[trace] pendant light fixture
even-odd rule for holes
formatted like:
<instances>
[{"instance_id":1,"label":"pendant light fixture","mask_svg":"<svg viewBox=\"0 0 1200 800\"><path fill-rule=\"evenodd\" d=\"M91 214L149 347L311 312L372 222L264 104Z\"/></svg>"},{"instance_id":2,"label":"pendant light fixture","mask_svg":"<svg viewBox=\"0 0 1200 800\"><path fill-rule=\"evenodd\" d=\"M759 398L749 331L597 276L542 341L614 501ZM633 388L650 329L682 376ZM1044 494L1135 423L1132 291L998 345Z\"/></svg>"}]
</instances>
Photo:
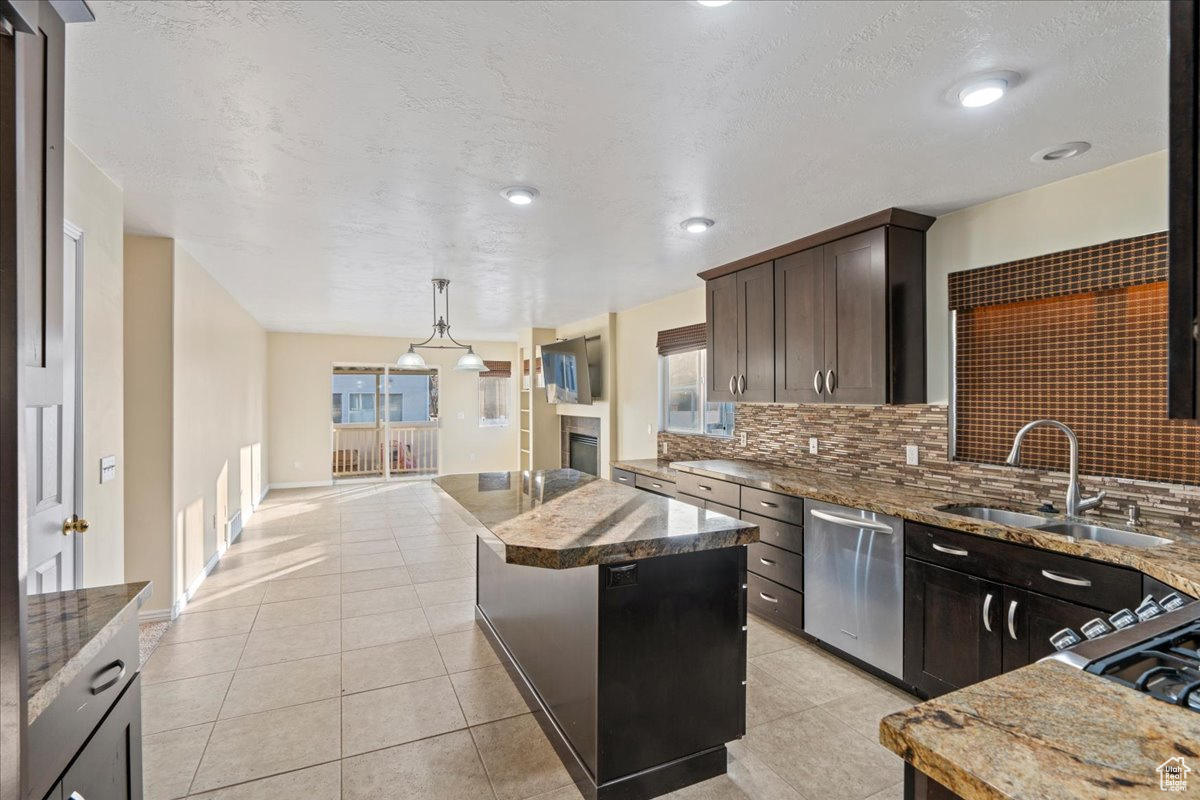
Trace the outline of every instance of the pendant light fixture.
<instances>
[{"instance_id":1,"label":"pendant light fixture","mask_svg":"<svg viewBox=\"0 0 1200 800\"><path fill-rule=\"evenodd\" d=\"M410 345L407 351L399 357L395 365L402 370L417 370L426 368L426 361L416 349L459 349L467 351L457 360L454 370L479 373L489 371L482 358L474 353L472 345L465 345L454 339L450 332L448 279L438 278L432 280L433 288L433 333L424 341ZM438 295L444 296L444 315L438 315ZM440 340L448 339L450 344L429 344L436 338Z\"/></svg>"}]
</instances>

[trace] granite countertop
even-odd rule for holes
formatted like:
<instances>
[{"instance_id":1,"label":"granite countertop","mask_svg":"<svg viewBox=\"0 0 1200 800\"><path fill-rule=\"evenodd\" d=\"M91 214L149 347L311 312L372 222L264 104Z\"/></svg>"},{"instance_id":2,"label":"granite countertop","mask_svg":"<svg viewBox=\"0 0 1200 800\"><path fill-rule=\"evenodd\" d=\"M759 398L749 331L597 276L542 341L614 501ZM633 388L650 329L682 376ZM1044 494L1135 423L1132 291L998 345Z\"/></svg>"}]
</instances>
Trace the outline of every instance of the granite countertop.
<instances>
[{"instance_id":1,"label":"granite countertop","mask_svg":"<svg viewBox=\"0 0 1200 800\"><path fill-rule=\"evenodd\" d=\"M27 691L29 723L33 722L111 639L127 623L136 619L137 611L151 594L151 582L138 582L29 596L27 608L26 650L28 669Z\"/></svg>"},{"instance_id":2,"label":"granite countertop","mask_svg":"<svg viewBox=\"0 0 1200 800\"><path fill-rule=\"evenodd\" d=\"M672 482L677 481L678 471L672 467L672 461L661 459L631 459L611 462L613 467L637 473L660 480Z\"/></svg>"},{"instance_id":3,"label":"granite countertop","mask_svg":"<svg viewBox=\"0 0 1200 800\"><path fill-rule=\"evenodd\" d=\"M744 545L758 540L757 526L569 469L530 472L504 472L440 476L434 483L472 514L492 535L485 540L503 554L508 563L555 569L622 562L643 558Z\"/></svg>"},{"instance_id":4,"label":"granite countertop","mask_svg":"<svg viewBox=\"0 0 1200 800\"><path fill-rule=\"evenodd\" d=\"M1130 567L1196 597L1200 597L1200 537L1179 530L1164 531L1142 526L1131 529L1174 539L1172 544L1151 548L1135 548L1070 538L1063 535L1009 526L941 511L947 505L982 505L1002 507L997 501L968 495L917 490L893 483L825 474L815 471L740 460L670 461L670 469L733 482L743 485L881 513L912 521ZM662 470L662 462L647 460L614 462L618 466L636 472L665 477L648 469Z\"/></svg>"},{"instance_id":5,"label":"granite countertop","mask_svg":"<svg viewBox=\"0 0 1200 800\"><path fill-rule=\"evenodd\" d=\"M1040 662L887 716L880 723L880 742L920 770L967 800L1022 798L1067 799L1162 797L1156 767L1178 755L1193 763L1200 757L1200 715L1058 662Z\"/></svg>"}]
</instances>

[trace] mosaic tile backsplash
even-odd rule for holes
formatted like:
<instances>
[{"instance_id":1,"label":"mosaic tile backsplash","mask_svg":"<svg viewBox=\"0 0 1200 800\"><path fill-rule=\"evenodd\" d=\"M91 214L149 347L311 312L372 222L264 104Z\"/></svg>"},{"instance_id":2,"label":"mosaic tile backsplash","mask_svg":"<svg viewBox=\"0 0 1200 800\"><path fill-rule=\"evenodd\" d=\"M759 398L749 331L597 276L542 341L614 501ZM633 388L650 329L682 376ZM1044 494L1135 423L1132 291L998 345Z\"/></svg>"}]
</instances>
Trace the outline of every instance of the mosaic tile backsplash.
<instances>
[{"instance_id":1,"label":"mosaic tile backsplash","mask_svg":"<svg viewBox=\"0 0 1200 800\"><path fill-rule=\"evenodd\" d=\"M658 434L659 455L674 461L710 458L740 458L821 471L830 474L872 479L925 489L969 494L999 503L1033 507L1050 500L1061 510L1064 505L1066 473L949 460L948 454L948 408L934 405L887 406L738 404L735 439L665 433ZM1200 533L1200 486L1132 479L1126 477L1085 475L1082 480L1086 494L1104 488L1109 494L1101 508L1087 515L1117 523L1123 521L1131 501L1141 505L1143 524L1169 530L1176 527ZM919 445L920 465L906 466L905 445ZM809 437L819 439L818 455L809 455ZM740 446L736 434L747 433L747 446ZM1066 453L1066 440L1056 444ZM1089 443L1084 439L1080 444L1085 453Z\"/></svg>"}]
</instances>

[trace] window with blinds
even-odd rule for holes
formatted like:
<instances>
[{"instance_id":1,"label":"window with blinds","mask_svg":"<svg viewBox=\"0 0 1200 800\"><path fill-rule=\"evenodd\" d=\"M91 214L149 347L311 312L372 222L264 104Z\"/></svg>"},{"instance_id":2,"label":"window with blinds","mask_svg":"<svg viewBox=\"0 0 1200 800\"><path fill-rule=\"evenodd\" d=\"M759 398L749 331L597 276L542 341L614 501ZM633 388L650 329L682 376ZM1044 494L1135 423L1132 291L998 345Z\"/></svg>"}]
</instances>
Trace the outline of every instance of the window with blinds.
<instances>
[{"instance_id":1,"label":"window with blinds","mask_svg":"<svg viewBox=\"0 0 1200 800\"><path fill-rule=\"evenodd\" d=\"M706 326L702 323L658 332L657 347L660 358L660 430L675 433L685 433L729 437L733 435L735 408L733 402L709 402L707 395L706 364Z\"/></svg>"}]
</instances>

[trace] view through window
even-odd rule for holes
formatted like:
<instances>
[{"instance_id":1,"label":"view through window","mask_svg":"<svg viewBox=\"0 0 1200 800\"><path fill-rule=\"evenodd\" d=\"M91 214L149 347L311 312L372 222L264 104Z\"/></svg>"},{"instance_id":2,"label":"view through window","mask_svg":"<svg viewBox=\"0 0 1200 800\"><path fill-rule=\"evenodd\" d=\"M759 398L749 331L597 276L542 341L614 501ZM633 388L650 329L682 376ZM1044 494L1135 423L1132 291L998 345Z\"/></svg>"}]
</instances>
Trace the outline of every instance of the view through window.
<instances>
[{"instance_id":1,"label":"view through window","mask_svg":"<svg viewBox=\"0 0 1200 800\"><path fill-rule=\"evenodd\" d=\"M729 437L733 435L734 423L734 402L708 402L706 390L706 351L701 349L667 355L660 358L662 365L662 378L661 382L663 429L669 432L692 433Z\"/></svg>"}]
</instances>

